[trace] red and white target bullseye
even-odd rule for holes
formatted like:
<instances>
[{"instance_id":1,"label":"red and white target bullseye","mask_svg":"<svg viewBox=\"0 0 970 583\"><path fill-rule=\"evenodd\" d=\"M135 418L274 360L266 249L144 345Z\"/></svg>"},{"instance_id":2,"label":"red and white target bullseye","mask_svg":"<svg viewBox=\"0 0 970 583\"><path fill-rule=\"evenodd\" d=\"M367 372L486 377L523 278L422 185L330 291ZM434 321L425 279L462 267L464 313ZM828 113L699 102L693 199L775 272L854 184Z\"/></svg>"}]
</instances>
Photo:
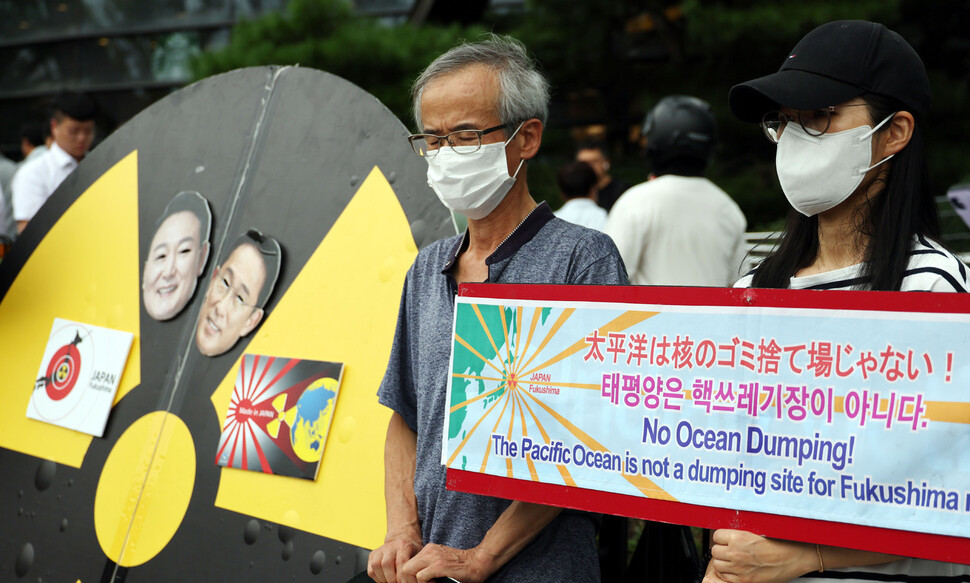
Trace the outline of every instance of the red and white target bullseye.
<instances>
[{"instance_id":1,"label":"red and white target bullseye","mask_svg":"<svg viewBox=\"0 0 970 583\"><path fill-rule=\"evenodd\" d=\"M72 343L58 349L49 362L47 369L47 375L46 392L50 399L57 401L66 397L74 387L79 377L81 365L81 357L76 345Z\"/></svg>"}]
</instances>

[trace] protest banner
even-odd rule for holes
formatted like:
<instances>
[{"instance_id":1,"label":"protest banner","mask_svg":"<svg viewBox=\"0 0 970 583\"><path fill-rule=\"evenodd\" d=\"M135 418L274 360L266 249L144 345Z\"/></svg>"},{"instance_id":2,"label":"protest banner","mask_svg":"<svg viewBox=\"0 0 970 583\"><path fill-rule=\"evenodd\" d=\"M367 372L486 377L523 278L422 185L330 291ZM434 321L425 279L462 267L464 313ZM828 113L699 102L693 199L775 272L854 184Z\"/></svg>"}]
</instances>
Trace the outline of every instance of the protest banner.
<instances>
[{"instance_id":1,"label":"protest banner","mask_svg":"<svg viewBox=\"0 0 970 583\"><path fill-rule=\"evenodd\" d=\"M442 460L447 466L450 489L710 528L741 528L769 536L956 562L970 562L970 393L963 389L970 381L970 303L960 294L682 288L483 285L462 285L457 306Z\"/></svg>"}]
</instances>

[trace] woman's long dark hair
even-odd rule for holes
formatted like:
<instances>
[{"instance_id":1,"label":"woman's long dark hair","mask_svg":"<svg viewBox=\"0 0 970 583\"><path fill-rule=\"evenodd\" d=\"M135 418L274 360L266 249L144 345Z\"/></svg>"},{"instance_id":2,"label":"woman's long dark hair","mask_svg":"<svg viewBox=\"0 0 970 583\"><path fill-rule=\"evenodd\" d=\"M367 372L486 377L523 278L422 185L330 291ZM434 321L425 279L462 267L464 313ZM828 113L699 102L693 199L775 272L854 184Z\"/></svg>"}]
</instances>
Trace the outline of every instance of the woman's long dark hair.
<instances>
[{"instance_id":1,"label":"woman's long dark hair","mask_svg":"<svg viewBox=\"0 0 970 583\"><path fill-rule=\"evenodd\" d=\"M917 118L909 143L889 161L890 167L881 192L868 200L860 209L857 228L869 237L861 276L870 281L869 290L898 291L905 273L915 235L922 235L938 240L940 236L939 218L930 183L921 128L921 120ZM798 270L811 264L818 254L818 217L807 217L792 209L777 250L758 267L753 277L752 287L771 288L788 288L792 277ZM908 109L896 100L873 94L862 95L871 118L875 124L896 112ZM877 131L886 131L888 124Z\"/></svg>"}]
</instances>

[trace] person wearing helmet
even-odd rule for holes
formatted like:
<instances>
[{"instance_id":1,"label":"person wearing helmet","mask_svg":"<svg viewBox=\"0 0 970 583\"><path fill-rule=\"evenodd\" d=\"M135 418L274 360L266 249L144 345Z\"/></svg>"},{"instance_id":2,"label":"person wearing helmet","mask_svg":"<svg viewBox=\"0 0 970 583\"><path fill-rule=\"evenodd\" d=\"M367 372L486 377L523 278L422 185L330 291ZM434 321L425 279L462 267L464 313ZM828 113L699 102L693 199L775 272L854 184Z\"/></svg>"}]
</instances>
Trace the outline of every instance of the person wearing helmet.
<instances>
[{"instance_id":1,"label":"person wearing helmet","mask_svg":"<svg viewBox=\"0 0 970 583\"><path fill-rule=\"evenodd\" d=\"M646 153L653 170L650 179L629 189L619 198L609 214L605 230L614 240L626 265L631 283L640 285L728 286L737 279L744 254L744 236L746 220L738 205L722 190L703 176L715 144L715 120L708 103L695 97L678 95L662 98L646 116L642 132L646 139Z\"/></svg>"},{"instance_id":2,"label":"person wearing helmet","mask_svg":"<svg viewBox=\"0 0 970 583\"><path fill-rule=\"evenodd\" d=\"M931 102L928 77L919 56L901 36L880 24L863 21L838 21L820 25L797 44L777 72L733 87L728 98L732 113L742 121L761 124L766 137L777 145L776 166L781 186L793 209L778 249L752 273L739 280L736 287L916 291L967 291L967 268L938 242L939 222L933 196L927 185L926 163L920 128ZM732 528L715 530L705 583L785 582L806 574L813 581L968 581L970 566L898 557L878 553L770 538Z\"/></svg>"}]
</instances>

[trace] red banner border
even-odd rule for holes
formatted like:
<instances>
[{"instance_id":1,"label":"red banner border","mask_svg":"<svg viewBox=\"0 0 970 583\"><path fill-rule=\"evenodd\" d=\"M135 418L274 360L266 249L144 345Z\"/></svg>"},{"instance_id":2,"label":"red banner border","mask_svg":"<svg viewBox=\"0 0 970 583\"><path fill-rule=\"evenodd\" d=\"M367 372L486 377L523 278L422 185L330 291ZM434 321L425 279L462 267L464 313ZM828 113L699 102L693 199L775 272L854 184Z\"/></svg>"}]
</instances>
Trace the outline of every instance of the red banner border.
<instances>
[{"instance_id":1,"label":"red banner border","mask_svg":"<svg viewBox=\"0 0 970 583\"><path fill-rule=\"evenodd\" d=\"M948 536L762 513L703 506L483 474L467 471L447 469L447 488L453 490L575 509L713 529L724 528L748 530L765 536L958 563L970 564L970 538ZM727 306L935 313L970 313L970 300L963 294L916 292L873 292L633 286L594 286L495 284L460 284L459 296L511 300L626 303L684 306Z\"/></svg>"}]
</instances>

